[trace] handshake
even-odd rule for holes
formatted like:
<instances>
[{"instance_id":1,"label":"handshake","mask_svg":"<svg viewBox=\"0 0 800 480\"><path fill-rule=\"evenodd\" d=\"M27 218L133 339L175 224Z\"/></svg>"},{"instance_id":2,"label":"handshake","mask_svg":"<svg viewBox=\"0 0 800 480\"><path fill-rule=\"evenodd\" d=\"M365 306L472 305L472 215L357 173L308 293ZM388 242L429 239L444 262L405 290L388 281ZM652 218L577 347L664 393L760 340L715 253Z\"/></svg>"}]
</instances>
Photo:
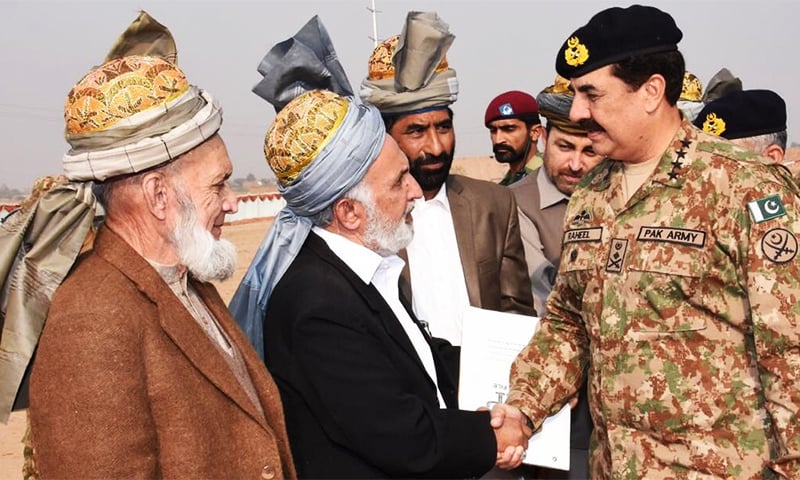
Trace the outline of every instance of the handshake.
<instances>
[{"instance_id":1,"label":"handshake","mask_svg":"<svg viewBox=\"0 0 800 480\"><path fill-rule=\"evenodd\" d=\"M516 468L521 464L526 452L528 440L534 433L529 425L529 419L517 408L507 404L497 403L492 409L490 422L495 434L498 448L496 467L506 470Z\"/></svg>"}]
</instances>

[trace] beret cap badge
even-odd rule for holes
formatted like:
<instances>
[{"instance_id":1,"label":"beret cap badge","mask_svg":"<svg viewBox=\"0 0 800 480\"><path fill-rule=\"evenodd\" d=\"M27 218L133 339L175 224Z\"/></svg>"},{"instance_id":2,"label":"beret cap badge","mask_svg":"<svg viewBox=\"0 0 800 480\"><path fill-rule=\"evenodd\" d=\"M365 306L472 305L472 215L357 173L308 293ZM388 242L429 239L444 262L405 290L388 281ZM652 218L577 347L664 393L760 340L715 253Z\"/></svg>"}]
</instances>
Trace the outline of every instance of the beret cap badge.
<instances>
[{"instance_id":1,"label":"beret cap badge","mask_svg":"<svg viewBox=\"0 0 800 480\"><path fill-rule=\"evenodd\" d=\"M500 115L505 116L509 116L514 115L514 111L513 107L510 103L506 103L502 105L498 108Z\"/></svg>"},{"instance_id":2,"label":"beret cap badge","mask_svg":"<svg viewBox=\"0 0 800 480\"><path fill-rule=\"evenodd\" d=\"M707 114L706 118L703 124L703 131L714 135L719 136L726 130L726 122L722 118L717 116L716 113L711 112Z\"/></svg>"},{"instance_id":3,"label":"beret cap badge","mask_svg":"<svg viewBox=\"0 0 800 480\"><path fill-rule=\"evenodd\" d=\"M621 62L627 58L677 50L677 44L683 36L671 15L654 7L639 5L633 5L626 8L612 7L595 14L586 25L579 28L566 38L559 48L556 58L556 70L558 74L567 79L577 78L605 66Z\"/></svg>"},{"instance_id":4,"label":"beret cap badge","mask_svg":"<svg viewBox=\"0 0 800 480\"><path fill-rule=\"evenodd\" d=\"M589 58L589 53L588 49L585 45L581 44L579 39L576 35L567 40L564 55L566 63L574 68L585 63Z\"/></svg>"},{"instance_id":5,"label":"beret cap badge","mask_svg":"<svg viewBox=\"0 0 800 480\"><path fill-rule=\"evenodd\" d=\"M786 131L786 103L780 95L770 90L756 89L754 90L739 90L728 93L706 104L693 121L694 126L704 131L730 140L783 132Z\"/></svg>"}]
</instances>

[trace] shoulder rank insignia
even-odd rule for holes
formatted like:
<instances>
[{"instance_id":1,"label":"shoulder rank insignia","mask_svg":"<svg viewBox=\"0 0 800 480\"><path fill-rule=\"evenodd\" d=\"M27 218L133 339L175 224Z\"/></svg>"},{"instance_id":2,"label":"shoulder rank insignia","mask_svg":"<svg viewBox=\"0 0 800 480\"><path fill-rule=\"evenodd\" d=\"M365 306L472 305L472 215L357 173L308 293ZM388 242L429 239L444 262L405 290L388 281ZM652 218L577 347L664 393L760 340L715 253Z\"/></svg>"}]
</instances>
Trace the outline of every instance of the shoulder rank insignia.
<instances>
[{"instance_id":1,"label":"shoulder rank insignia","mask_svg":"<svg viewBox=\"0 0 800 480\"><path fill-rule=\"evenodd\" d=\"M749 210L755 222L759 223L786 215L786 212L782 203L779 195L775 194L761 199L752 201L747 204Z\"/></svg>"}]
</instances>

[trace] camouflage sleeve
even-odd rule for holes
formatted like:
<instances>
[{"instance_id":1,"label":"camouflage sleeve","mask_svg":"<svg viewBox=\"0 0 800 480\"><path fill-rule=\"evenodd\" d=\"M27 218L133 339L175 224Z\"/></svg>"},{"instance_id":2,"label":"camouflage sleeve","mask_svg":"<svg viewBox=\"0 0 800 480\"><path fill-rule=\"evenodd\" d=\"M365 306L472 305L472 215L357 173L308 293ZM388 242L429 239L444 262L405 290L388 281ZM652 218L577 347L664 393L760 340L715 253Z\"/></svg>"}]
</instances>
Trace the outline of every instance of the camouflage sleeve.
<instances>
[{"instance_id":1,"label":"camouflage sleeve","mask_svg":"<svg viewBox=\"0 0 800 480\"><path fill-rule=\"evenodd\" d=\"M794 186L785 183L767 182L745 194L743 205L741 239L748 239L741 243L739 254L744 260L744 270L753 330L752 342L749 346L754 352L763 391L766 411L772 423L773 439L771 468L787 478L800 478L800 327L800 262L797 258L800 228L800 198Z\"/></svg>"},{"instance_id":2,"label":"camouflage sleeve","mask_svg":"<svg viewBox=\"0 0 800 480\"><path fill-rule=\"evenodd\" d=\"M577 278L588 273L584 272L570 273L559 272L553 291L547 301L547 313L541 320L536 332L530 342L520 353L512 364L510 375L510 388L507 403L520 408L533 422L534 430L538 430L547 416L554 414L576 393L582 381L584 369L588 356L588 343L585 328L581 318L581 308L582 289Z\"/></svg>"}]
</instances>

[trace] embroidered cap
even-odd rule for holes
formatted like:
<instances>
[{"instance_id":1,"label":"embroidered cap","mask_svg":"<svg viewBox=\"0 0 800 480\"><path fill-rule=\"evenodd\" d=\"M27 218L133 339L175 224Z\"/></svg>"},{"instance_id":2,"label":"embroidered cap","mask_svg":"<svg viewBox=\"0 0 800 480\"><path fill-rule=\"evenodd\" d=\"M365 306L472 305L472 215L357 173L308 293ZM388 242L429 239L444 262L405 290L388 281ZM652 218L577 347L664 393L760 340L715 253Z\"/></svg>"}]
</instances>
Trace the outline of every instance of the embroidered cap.
<instances>
[{"instance_id":1,"label":"embroidered cap","mask_svg":"<svg viewBox=\"0 0 800 480\"><path fill-rule=\"evenodd\" d=\"M630 56L677 50L677 43L682 39L682 33L670 15L654 7L638 5L633 5L626 8L614 7L601 11L591 18L587 24L577 30L567 38L558 52L556 60L556 71L564 78L575 78L607 65L620 61Z\"/></svg>"},{"instance_id":2,"label":"embroidered cap","mask_svg":"<svg viewBox=\"0 0 800 480\"><path fill-rule=\"evenodd\" d=\"M66 139L72 148L63 158L64 172L71 181L102 180L119 175L134 173L165 163L190 150L212 136L219 130L222 120L221 108L209 93L189 84L184 74L176 65L156 57L132 55L110 60L89 72L70 91L65 102Z\"/></svg>"},{"instance_id":3,"label":"embroidered cap","mask_svg":"<svg viewBox=\"0 0 800 480\"><path fill-rule=\"evenodd\" d=\"M702 101L703 93L703 86L699 79L687 69L684 73L681 92L677 102L677 106L683 114L689 121L693 121L704 106Z\"/></svg>"},{"instance_id":4,"label":"embroidered cap","mask_svg":"<svg viewBox=\"0 0 800 480\"><path fill-rule=\"evenodd\" d=\"M393 58L401 35L394 35L378 44L373 51L368 61L368 80L375 80L393 79L395 76L395 67L393 63ZM446 56L445 55L435 68L434 72L438 73L446 71L449 67Z\"/></svg>"},{"instance_id":5,"label":"embroidered cap","mask_svg":"<svg viewBox=\"0 0 800 480\"><path fill-rule=\"evenodd\" d=\"M164 107L184 93L189 89L189 84L181 70L163 60L154 57L133 56L115 59L88 73L69 93L65 102L65 117L67 133L71 135L84 134L105 130L114 126L121 122L136 123L138 114L143 113L148 116L153 116L155 107Z\"/></svg>"},{"instance_id":6,"label":"embroidered cap","mask_svg":"<svg viewBox=\"0 0 800 480\"><path fill-rule=\"evenodd\" d=\"M312 90L297 97L284 107L277 115L265 138L264 153L270 167L280 182L285 185L293 182L300 174L317 156L322 149L334 135L346 115L349 105L345 98L326 90Z\"/></svg>"},{"instance_id":7,"label":"embroidered cap","mask_svg":"<svg viewBox=\"0 0 800 480\"><path fill-rule=\"evenodd\" d=\"M703 94L703 86L701 80L692 73L687 70L684 73L682 88L679 100L697 102L701 101Z\"/></svg>"},{"instance_id":8,"label":"embroidered cap","mask_svg":"<svg viewBox=\"0 0 800 480\"><path fill-rule=\"evenodd\" d=\"M361 100L375 106L385 115L398 115L421 112L433 109L445 108L457 100L458 90L458 82L455 71L448 64L446 54L455 37L449 30L449 26L434 12L412 12L407 13L406 23L401 34L385 40L374 49L368 61L368 74L362 81L359 93Z\"/></svg>"}]
</instances>

